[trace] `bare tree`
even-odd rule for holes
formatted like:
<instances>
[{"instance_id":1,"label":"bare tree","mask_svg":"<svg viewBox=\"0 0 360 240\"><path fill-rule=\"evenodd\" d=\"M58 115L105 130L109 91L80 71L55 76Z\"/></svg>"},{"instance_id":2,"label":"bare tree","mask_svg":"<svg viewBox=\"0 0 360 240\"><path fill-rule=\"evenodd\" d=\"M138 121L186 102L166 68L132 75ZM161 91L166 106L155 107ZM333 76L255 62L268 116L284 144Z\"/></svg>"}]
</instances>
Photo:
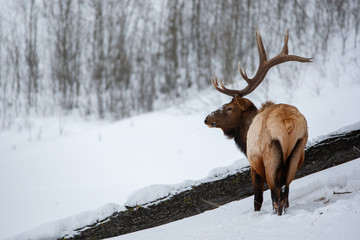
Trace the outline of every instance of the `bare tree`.
<instances>
[{"instance_id":1,"label":"bare tree","mask_svg":"<svg viewBox=\"0 0 360 240\"><path fill-rule=\"evenodd\" d=\"M55 37L51 41L53 45L51 57L51 77L53 81L53 93L55 94L60 93L59 100L61 106L65 109L70 110L76 107L80 89L81 65L81 32L82 34L80 21L82 16L81 11L82 6L80 0L59 0L50 2L44 1L44 9L49 12L48 19L49 31L49 35Z\"/></svg>"},{"instance_id":2,"label":"bare tree","mask_svg":"<svg viewBox=\"0 0 360 240\"><path fill-rule=\"evenodd\" d=\"M27 88L26 92L27 96L27 104L29 108L36 106L37 99L37 95L39 91L39 77L40 79L39 67L38 44L37 45L38 39L38 7L34 0L30 0L29 12L27 12L28 6L27 2L21 2L23 3L22 7L24 14L26 18L27 27L25 29L26 34L25 41L25 59L27 70L26 76L28 80L27 83Z\"/></svg>"}]
</instances>

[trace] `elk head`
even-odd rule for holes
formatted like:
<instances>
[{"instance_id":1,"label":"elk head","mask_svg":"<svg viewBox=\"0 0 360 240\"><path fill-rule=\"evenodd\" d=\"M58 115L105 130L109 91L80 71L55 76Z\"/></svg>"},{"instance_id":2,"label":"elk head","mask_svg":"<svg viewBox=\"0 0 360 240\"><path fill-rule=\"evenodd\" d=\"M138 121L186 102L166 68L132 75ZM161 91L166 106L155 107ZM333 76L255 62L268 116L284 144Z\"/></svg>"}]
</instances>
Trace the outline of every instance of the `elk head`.
<instances>
[{"instance_id":1,"label":"elk head","mask_svg":"<svg viewBox=\"0 0 360 240\"><path fill-rule=\"evenodd\" d=\"M213 86L218 91L229 96L233 97L232 100L207 116L204 122L210 127L221 128L226 136L229 138L235 138L235 141L240 149L246 154L246 134L253 119L256 115L258 111L254 104L249 100L243 97L253 92L263 80L270 68L274 66L288 61L311 62L313 59L292 55L288 55L288 48L287 44L288 40L288 30L286 33L284 39L284 44L281 53L269 60L268 61L265 51L260 33L256 30L256 38L260 61L258 69L254 77L249 79L244 68L244 70L242 70L239 62L238 67L241 76L248 84L244 89L236 90L229 89L224 86L221 79L219 84L216 77L212 79Z\"/></svg>"}]
</instances>

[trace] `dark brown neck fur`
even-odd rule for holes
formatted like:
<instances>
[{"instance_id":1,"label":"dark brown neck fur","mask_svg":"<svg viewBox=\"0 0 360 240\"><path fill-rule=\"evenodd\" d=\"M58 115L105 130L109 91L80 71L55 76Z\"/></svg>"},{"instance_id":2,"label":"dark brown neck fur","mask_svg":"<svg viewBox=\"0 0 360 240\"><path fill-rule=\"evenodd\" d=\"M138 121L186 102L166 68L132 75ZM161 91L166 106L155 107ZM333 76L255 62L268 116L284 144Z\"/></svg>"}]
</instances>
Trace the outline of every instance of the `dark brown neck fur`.
<instances>
[{"instance_id":1,"label":"dark brown neck fur","mask_svg":"<svg viewBox=\"0 0 360 240\"><path fill-rule=\"evenodd\" d=\"M247 133L252 122L258 112L258 110L254 105L250 107L243 113L243 114L239 120L239 122L238 126L232 129L223 130L225 135L230 139L234 139L235 142L238 148L246 155L246 151Z\"/></svg>"}]
</instances>

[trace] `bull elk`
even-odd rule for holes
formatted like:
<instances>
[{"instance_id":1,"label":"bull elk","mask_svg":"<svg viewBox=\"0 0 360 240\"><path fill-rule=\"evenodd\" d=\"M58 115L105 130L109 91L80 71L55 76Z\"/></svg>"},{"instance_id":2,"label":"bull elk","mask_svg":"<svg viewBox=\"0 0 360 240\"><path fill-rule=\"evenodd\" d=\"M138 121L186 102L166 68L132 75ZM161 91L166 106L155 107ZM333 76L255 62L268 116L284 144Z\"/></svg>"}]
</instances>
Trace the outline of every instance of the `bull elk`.
<instances>
[{"instance_id":1,"label":"bull elk","mask_svg":"<svg viewBox=\"0 0 360 240\"><path fill-rule=\"evenodd\" d=\"M240 63L238 66L241 77L249 84L241 90L233 90L226 88L220 79L220 87L216 77L212 79L213 86L218 91L229 96L233 97L231 101L207 116L204 123L210 127L221 128L224 133L229 139L233 139L238 147L247 157L250 164L252 182L254 189L254 211L260 211L262 205L263 199L264 182L266 181L271 193L274 214L282 215L283 211L289 207L288 197L289 191L289 186L295 176L296 171L300 168L304 160L304 149L308 139L307 124L305 117L300 113L296 107L285 104L275 104L269 101L264 103L259 110L251 101L243 97L255 90L258 85L262 82L269 69L274 66L288 61L311 62L313 59L292 55L288 55L288 32L286 32L284 39L284 45L280 54L269 60L267 59L260 33L256 31L256 38L260 61L258 69L253 78L248 78L246 72L240 68Z\"/></svg>"}]
</instances>

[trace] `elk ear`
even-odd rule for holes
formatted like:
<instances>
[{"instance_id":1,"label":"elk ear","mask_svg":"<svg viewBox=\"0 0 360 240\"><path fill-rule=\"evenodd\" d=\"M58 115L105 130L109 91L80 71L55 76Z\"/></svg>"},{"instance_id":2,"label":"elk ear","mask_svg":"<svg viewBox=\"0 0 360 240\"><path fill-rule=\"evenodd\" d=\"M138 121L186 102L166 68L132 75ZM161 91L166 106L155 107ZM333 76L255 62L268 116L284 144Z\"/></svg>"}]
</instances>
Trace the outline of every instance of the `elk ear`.
<instances>
[{"instance_id":1,"label":"elk ear","mask_svg":"<svg viewBox=\"0 0 360 240\"><path fill-rule=\"evenodd\" d=\"M244 111L248 109L249 107L253 105L251 101L245 98L239 97L240 96L236 96L234 97L237 104L242 111Z\"/></svg>"}]
</instances>

